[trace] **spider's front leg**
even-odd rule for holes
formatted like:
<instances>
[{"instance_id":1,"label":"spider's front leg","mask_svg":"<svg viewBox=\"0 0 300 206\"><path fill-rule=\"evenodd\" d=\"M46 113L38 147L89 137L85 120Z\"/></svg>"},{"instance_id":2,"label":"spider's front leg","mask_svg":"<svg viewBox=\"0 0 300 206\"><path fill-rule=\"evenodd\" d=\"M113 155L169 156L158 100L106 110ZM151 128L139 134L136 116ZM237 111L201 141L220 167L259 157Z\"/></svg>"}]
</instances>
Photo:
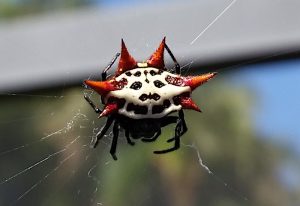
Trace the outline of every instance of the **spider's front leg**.
<instances>
[{"instance_id":1,"label":"spider's front leg","mask_svg":"<svg viewBox=\"0 0 300 206\"><path fill-rule=\"evenodd\" d=\"M175 65L175 73L177 74L181 74L181 68L175 57L170 49L167 45L166 43L165 46L165 47L170 56L173 61Z\"/></svg>"},{"instance_id":2,"label":"spider's front leg","mask_svg":"<svg viewBox=\"0 0 300 206\"><path fill-rule=\"evenodd\" d=\"M116 152L117 144L119 133L120 125L118 121L115 121L113 128L113 137L111 146L110 153L115 161L116 160L117 160Z\"/></svg>"},{"instance_id":3,"label":"spider's front leg","mask_svg":"<svg viewBox=\"0 0 300 206\"><path fill-rule=\"evenodd\" d=\"M107 72L112 66L116 60L120 55L120 53L116 53L116 54L111 61L103 71L102 74L102 81L105 81L107 78Z\"/></svg>"},{"instance_id":4,"label":"spider's front leg","mask_svg":"<svg viewBox=\"0 0 300 206\"><path fill-rule=\"evenodd\" d=\"M111 61L103 71L102 74L102 81L105 81L107 78L107 73L108 71L112 66L116 60L120 55L120 53L116 53L116 54ZM101 113L102 111L98 108L96 106L90 98L86 95L84 95L85 100L87 101L94 110L97 113ZM85 87L87 87L86 84Z\"/></svg>"},{"instance_id":5,"label":"spider's front leg","mask_svg":"<svg viewBox=\"0 0 300 206\"><path fill-rule=\"evenodd\" d=\"M96 148L99 142L99 140L101 140L108 130L112 123L113 123L114 119L112 116L109 116L106 122L106 123L100 130L97 134L95 138L93 138L90 144L92 148Z\"/></svg>"},{"instance_id":6,"label":"spider's front leg","mask_svg":"<svg viewBox=\"0 0 300 206\"><path fill-rule=\"evenodd\" d=\"M85 100L86 100L96 113L101 113L102 112L93 102L87 95L84 95Z\"/></svg>"}]
</instances>

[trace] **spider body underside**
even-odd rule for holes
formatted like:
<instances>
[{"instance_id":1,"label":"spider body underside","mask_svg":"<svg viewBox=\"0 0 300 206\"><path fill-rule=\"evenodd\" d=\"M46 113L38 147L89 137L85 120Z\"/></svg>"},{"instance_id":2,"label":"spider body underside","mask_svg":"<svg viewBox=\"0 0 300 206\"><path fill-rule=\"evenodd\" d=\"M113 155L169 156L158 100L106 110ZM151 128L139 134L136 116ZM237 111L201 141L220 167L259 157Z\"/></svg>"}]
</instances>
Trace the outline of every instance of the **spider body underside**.
<instances>
[{"instance_id":1,"label":"spider body underside","mask_svg":"<svg viewBox=\"0 0 300 206\"><path fill-rule=\"evenodd\" d=\"M170 49L165 42L165 37L159 47L146 62L136 62L128 51L122 39L121 55L116 73L112 78L107 79L107 72L112 66L120 54L118 52L110 63L102 73L102 81L95 81L87 80L83 82L101 95L101 101L106 106L101 110L95 105L88 96L84 96L95 112L100 114L99 117L107 116L106 123L92 140L91 145L95 148L98 144L100 139L105 135L113 123L113 137L110 152L114 160L117 160L116 151L120 128L124 129L128 144L134 145L133 139L140 139L144 142L151 142L156 140L161 134L161 128L172 124L176 124L174 137L170 138L167 142L174 142L173 146L167 149L156 151L153 153L160 154L167 153L176 150L180 147L180 138L187 130L183 109L192 109L200 112L200 110L190 97L192 90L214 77L217 73L209 73L198 76L192 76L184 77L180 75L181 69ZM172 70L166 70L164 63L164 49L168 52L174 62L175 66Z\"/></svg>"}]
</instances>

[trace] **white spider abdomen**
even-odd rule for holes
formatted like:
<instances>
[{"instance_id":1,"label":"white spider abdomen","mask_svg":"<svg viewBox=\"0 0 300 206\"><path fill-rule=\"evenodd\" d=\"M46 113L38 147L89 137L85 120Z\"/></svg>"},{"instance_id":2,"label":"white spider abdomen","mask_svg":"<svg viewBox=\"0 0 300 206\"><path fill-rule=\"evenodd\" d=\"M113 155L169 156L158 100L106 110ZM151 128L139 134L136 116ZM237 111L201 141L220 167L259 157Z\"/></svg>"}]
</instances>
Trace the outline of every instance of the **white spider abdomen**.
<instances>
[{"instance_id":1,"label":"white spider abdomen","mask_svg":"<svg viewBox=\"0 0 300 206\"><path fill-rule=\"evenodd\" d=\"M118 113L127 117L135 119L154 118L160 118L165 116L173 112L180 110L183 107L179 104L174 103L173 98L184 93L191 93L191 88L188 86L178 86L170 84L166 81L166 78L171 77L177 78L179 76L166 71L160 70L156 68L150 67L145 68L139 68L133 69L121 74L115 78L116 81L120 81L125 79L127 83L123 88L119 90L111 91L105 96L104 103L106 103L112 97L125 100L123 107L118 109Z\"/></svg>"}]
</instances>

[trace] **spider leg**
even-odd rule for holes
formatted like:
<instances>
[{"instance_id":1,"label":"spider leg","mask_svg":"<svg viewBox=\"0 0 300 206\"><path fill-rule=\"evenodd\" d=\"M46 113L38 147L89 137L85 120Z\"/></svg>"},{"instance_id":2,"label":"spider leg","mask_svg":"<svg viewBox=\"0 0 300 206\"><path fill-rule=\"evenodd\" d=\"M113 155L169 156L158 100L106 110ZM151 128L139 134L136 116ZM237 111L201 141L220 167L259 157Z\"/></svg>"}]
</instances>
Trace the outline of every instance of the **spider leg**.
<instances>
[{"instance_id":1,"label":"spider leg","mask_svg":"<svg viewBox=\"0 0 300 206\"><path fill-rule=\"evenodd\" d=\"M85 100L86 100L96 113L101 113L102 112L93 102L87 95L84 95Z\"/></svg>"},{"instance_id":2,"label":"spider leg","mask_svg":"<svg viewBox=\"0 0 300 206\"><path fill-rule=\"evenodd\" d=\"M179 113L179 119L181 120L182 124L181 133L180 131L180 136L181 136L185 133L186 133L188 129L185 121L184 114L183 110L180 110ZM173 138L172 138L168 140L167 141L167 142L171 142L174 141L175 137Z\"/></svg>"},{"instance_id":3,"label":"spider leg","mask_svg":"<svg viewBox=\"0 0 300 206\"><path fill-rule=\"evenodd\" d=\"M116 54L111 61L106 67L103 71L102 74L102 81L105 81L107 78L107 72L112 66L118 57L119 57L120 53L116 53Z\"/></svg>"},{"instance_id":4,"label":"spider leg","mask_svg":"<svg viewBox=\"0 0 300 206\"><path fill-rule=\"evenodd\" d=\"M165 46L165 47L167 51L172 59L175 65L175 70L176 74L180 74L181 72L181 68L175 57L168 46L167 45L166 43Z\"/></svg>"},{"instance_id":5,"label":"spider leg","mask_svg":"<svg viewBox=\"0 0 300 206\"><path fill-rule=\"evenodd\" d=\"M114 57L104 70L103 69L102 76L102 81L105 81L107 78L107 72L112 66L120 54L121 53L116 53L116 55ZM92 101L87 95L84 95L85 100L87 101L94 110L96 113L100 113L103 111L98 108L96 106Z\"/></svg>"},{"instance_id":6,"label":"spider leg","mask_svg":"<svg viewBox=\"0 0 300 206\"><path fill-rule=\"evenodd\" d=\"M125 136L128 144L133 145L131 146L135 145L135 141L134 143L130 138L129 134L129 130L127 130L129 129L125 130Z\"/></svg>"},{"instance_id":7,"label":"spider leg","mask_svg":"<svg viewBox=\"0 0 300 206\"><path fill-rule=\"evenodd\" d=\"M173 123L177 123L178 119L178 117L176 116L169 116L165 117L165 118L162 122L161 126L164 127L168 125Z\"/></svg>"},{"instance_id":8,"label":"spider leg","mask_svg":"<svg viewBox=\"0 0 300 206\"><path fill-rule=\"evenodd\" d=\"M171 148L159 151L154 151L155 154L161 154L170 152L176 150L180 148L180 138L187 130L186 122L185 121L184 114L183 110L180 110L179 113L178 117L170 116L163 122L165 126L169 124L177 122L177 124L175 130L175 136L167 141L168 142L175 141L174 146Z\"/></svg>"},{"instance_id":9,"label":"spider leg","mask_svg":"<svg viewBox=\"0 0 300 206\"><path fill-rule=\"evenodd\" d=\"M164 127L170 124L175 123L177 122L178 118L179 117L173 116L167 116L166 118L165 116L165 120L164 118L161 124L161 127ZM159 130L153 137L149 138L142 138L141 140L144 142L152 142L156 140L161 134L161 130Z\"/></svg>"},{"instance_id":10,"label":"spider leg","mask_svg":"<svg viewBox=\"0 0 300 206\"><path fill-rule=\"evenodd\" d=\"M113 117L110 116L110 118L109 116L106 123L97 134L95 138L93 138L90 144L92 148L96 148L97 144L98 145L100 138L101 140L106 133L109 128L113 122L114 121Z\"/></svg>"},{"instance_id":11,"label":"spider leg","mask_svg":"<svg viewBox=\"0 0 300 206\"><path fill-rule=\"evenodd\" d=\"M119 133L119 129L120 125L119 122L115 121L113 128L113 137L111 147L110 152L114 160L117 160L116 152L117 144Z\"/></svg>"},{"instance_id":12,"label":"spider leg","mask_svg":"<svg viewBox=\"0 0 300 206\"><path fill-rule=\"evenodd\" d=\"M142 138L141 140L144 142L152 142L156 140L161 134L161 130L159 130L153 137L149 138Z\"/></svg>"},{"instance_id":13,"label":"spider leg","mask_svg":"<svg viewBox=\"0 0 300 206\"><path fill-rule=\"evenodd\" d=\"M175 130L175 134L174 139L175 141L174 146L168 149L158 151L154 151L155 154L162 154L174 151L180 148L180 141L181 131L182 123L181 119L178 119L178 120Z\"/></svg>"}]
</instances>

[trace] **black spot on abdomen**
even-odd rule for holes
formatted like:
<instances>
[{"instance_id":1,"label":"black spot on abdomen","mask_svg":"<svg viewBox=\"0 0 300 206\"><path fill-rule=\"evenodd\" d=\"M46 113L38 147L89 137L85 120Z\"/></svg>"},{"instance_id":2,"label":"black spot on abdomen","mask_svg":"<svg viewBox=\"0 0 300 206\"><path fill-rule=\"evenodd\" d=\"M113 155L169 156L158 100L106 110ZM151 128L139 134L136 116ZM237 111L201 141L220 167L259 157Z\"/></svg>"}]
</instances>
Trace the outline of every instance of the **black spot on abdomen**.
<instances>
[{"instance_id":1,"label":"black spot on abdomen","mask_svg":"<svg viewBox=\"0 0 300 206\"><path fill-rule=\"evenodd\" d=\"M129 112L133 111L135 114L143 114L143 115L147 114L148 110L149 109L145 106L135 105L133 103L129 103L127 106L126 110Z\"/></svg>"},{"instance_id":2,"label":"black spot on abdomen","mask_svg":"<svg viewBox=\"0 0 300 206\"><path fill-rule=\"evenodd\" d=\"M190 95L190 93L189 92L185 92L181 94L173 97L173 101L175 105L179 105L181 101L181 99L185 97L189 97Z\"/></svg>"},{"instance_id":3,"label":"black spot on abdomen","mask_svg":"<svg viewBox=\"0 0 300 206\"><path fill-rule=\"evenodd\" d=\"M163 104L164 108L166 108L170 107L171 103L169 100L164 100Z\"/></svg>"},{"instance_id":4,"label":"black spot on abdomen","mask_svg":"<svg viewBox=\"0 0 300 206\"><path fill-rule=\"evenodd\" d=\"M171 103L169 100L164 100L163 105L154 105L152 108L152 114L158 114L163 112L164 110L165 109L169 107L170 107Z\"/></svg>"},{"instance_id":5,"label":"black spot on abdomen","mask_svg":"<svg viewBox=\"0 0 300 206\"><path fill-rule=\"evenodd\" d=\"M160 99L160 95L159 95L156 93L152 94L150 93L149 95L145 94L143 94L138 98L142 101L147 101L145 100L150 99L151 100L152 99L156 101L158 101Z\"/></svg>"},{"instance_id":6,"label":"black spot on abdomen","mask_svg":"<svg viewBox=\"0 0 300 206\"><path fill-rule=\"evenodd\" d=\"M141 76L141 72L139 71L137 71L134 75L134 76L139 77Z\"/></svg>"},{"instance_id":7,"label":"black spot on abdomen","mask_svg":"<svg viewBox=\"0 0 300 206\"><path fill-rule=\"evenodd\" d=\"M148 99L148 95L147 94L143 94L138 98L142 101L146 101Z\"/></svg>"},{"instance_id":8,"label":"black spot on abdomen","mask_svg":"<svg viewBox=\"0 0 300 206\"><path fill-rule=\"evenodd\" d=\"M155 114L162 113L164 109L165 108L161 105L154 105L152 108L152 114Z\"/></svg>"},{"instance_id":9,"label":"black spot on abdomen","mask_svg":"<svg viewBox=\"0 0 300 206\"><path fill-rule=\"evenodd\" d=\"M158 93L153 93L155 94L151 95L151 98L155 100L156 101L160 99L160 95L156 94Z\"/></svg>"},{"instance_id":10,"label":"black spot on abdomen","mask_svg":"<svg viewBox=\"0 0 300 206\"><path fill-rule=\"evenodd\" d=\"M149 109L145 106L141 106L137 105L135 107L134 113L137 114L147 114L148 110Z\"/></svg>"},{"instance_id":11,"label":"black spot on abdomen","mask_svg":"<svg viewBox=\"0 0 300 206\"><path fill-rule=\"evenodd\" d=\"M130 87L131 89L138 90L142 87L142 83L138 81L134 82Z\"/></svg>"},{"instance_id":12,"label":"black spot on abdomen","mask_svg":"<svg viewBox=\"0 0 300 206\"><path fill-rule=\"evenodd\" d=\"M154 83L155 86L159 88L163 87L164 85L165 87L165 84L159 80L155 80Z\"/></svg>"},{"instance_id":13,"label":"black spot on abdomen","mask_svg":"<svg viewBox=\"0 0 300 206\"><path fill-rule=\"evenodd\" d=\"M126 102L127 101L123 98L122 98L118 100L118 107L119 109L123 108Z\"/></svg>"},{"instance_id":14,"label":"black spot on abdomen","mask_svg":"<svg viewBox=\"0 0 300 206\"><path fill-rule=\"evenodd\" d=\"M150 73L151 76L155 76L157 73L153 70L151 70Z\"/></svg>"},{"instance_id":15,"label":"black spot on abdomen","mask_svg":"<svg viewBox=\"0 0 300 206\"><path fill-rule=\"evenodd\" d=\"M133 103L129 103L126 108L127 111L129 112L134 110L134 104Z\"/></svg>"},{"instance_id":16,"label":"black spot on abdomen","mask_svg":"<svg viewBox=\"0 0 300 206\"><path fill-rule=\"evenodd\" d=\"M128 71L125 73L127 76L131 76L133 74L129 71Z\"/></svg>"}]
</instances>

